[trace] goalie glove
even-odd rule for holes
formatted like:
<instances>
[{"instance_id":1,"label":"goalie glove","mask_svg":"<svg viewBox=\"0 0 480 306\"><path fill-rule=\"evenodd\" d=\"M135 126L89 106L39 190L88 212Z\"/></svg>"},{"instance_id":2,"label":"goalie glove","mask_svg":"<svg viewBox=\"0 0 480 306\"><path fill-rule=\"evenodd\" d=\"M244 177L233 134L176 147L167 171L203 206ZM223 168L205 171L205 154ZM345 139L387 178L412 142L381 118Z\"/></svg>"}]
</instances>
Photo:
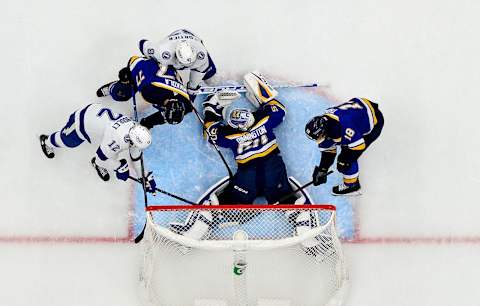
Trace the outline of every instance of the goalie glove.
<instances>
[{"instance_id":1,"label":"goalie glove","mask_svg":"<svg viewBox=\"0 0 480 306\"><path fill-rule=\"evenodd\" d=\"M258 71L253 71L255 72L250 72L244 75L244 84L247 91L246 96L251 103L257 108L275 98L279 94Z\"/></svg>"},{"instance_id":2,"label":"goalie glove","mask_svg":"<svg viewBox=\"0 0 480 306\"><path fill-rule=\"evenodd\" d=\"M225 114L226 108L228 106L235 100L241 96L238 92L230 90L223 90L213 94L209 95L203 103L205 120L206 122L217 121L221 121Z\"/></svg>"}]
</instances>

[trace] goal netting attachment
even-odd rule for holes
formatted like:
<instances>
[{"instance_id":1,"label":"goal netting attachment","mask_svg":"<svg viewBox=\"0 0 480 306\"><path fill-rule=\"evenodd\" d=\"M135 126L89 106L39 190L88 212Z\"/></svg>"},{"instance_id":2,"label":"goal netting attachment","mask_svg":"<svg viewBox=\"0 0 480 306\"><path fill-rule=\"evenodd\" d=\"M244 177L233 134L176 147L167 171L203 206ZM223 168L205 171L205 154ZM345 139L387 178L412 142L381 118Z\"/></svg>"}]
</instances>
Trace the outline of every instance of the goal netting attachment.
<instances>
[{"instance_id":1,"label":"goal netting attachment","mask_svg":"<svg viewBox=\"0 0 480 306\"><path fill-rule=\"evenodd\" d=\"M140 278L144 297L148 305L165 306L305 306L341 305L347 284L346 266L335 226L335 207L330 205L236 205L196 206L152 206L147 208L147 223L143 242L145 250Z\"/></svg>"}]
</instances>

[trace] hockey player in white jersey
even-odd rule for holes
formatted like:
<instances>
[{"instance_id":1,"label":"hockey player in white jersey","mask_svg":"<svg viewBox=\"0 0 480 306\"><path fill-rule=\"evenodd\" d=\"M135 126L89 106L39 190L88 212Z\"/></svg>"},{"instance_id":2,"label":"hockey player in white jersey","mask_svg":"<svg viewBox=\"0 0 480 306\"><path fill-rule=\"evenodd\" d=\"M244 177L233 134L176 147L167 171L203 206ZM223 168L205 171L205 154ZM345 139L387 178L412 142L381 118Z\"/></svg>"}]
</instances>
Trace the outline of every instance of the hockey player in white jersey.
<instances>
[{"instance_id":1,"label":"hockey player in white jersey","mask_svg":"<svg viewBox=\"0 0 480 306\"><path fill-rule=\"evenodd\" d=\"M194 96L199 88L201 82L210 79L216 72L216 68L212 60L201 39L190 31L185 29L180 29L171 33L164 39L159 42L154 42L144 39L139 42L139 48L143 55L153 58L165 66L171 65L178 70L189 70L189 76L188 83L185 84L190 95Z\"/></svg>"},{"instance_id":2,"label":"hockey player in white jersey","mask_svg":"<svg viewBox=\"0 0 480 306\"><path fill-rule=\"evenodd\" d=\"M85 142L92 143L100 143L91 162L97 173L104 181L108 181L110 177L108 168L114 171L118 179L125 181L130 177L128 161L124 157L130 158L137 177L146 179L146 191L154 193L156 185L152 172L145 171L143 177L141 174L141 163L142 151L151 144L151 135L148 129L132 120L131 118L115 112L108 108L99 104L91 104L72 113L64 127L59 131L46 135L40 135L40 142L42 150L46 157L51 159L55 157L55 150L58 148L75 148ZM121 154L128 150L129 155Z\"/></svg>"}]
</instances>

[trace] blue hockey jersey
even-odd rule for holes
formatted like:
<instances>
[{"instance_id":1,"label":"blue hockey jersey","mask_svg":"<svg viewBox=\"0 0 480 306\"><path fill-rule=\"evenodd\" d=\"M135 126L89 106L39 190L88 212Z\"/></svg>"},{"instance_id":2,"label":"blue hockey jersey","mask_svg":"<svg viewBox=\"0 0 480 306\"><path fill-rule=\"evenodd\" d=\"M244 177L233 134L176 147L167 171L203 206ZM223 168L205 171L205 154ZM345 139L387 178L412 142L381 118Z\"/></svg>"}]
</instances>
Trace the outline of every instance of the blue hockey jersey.
<instances>
[{"instance_id":1,"label":"blue hockey jersey","mask_svg":"<svg viewBox=\"0 0 480 306\"><path fill-rule=\"evenodd\" d=\"M156 60L144 57L134 56L129 59L128 65L131 71L132 76L136 84L136 92L139 92L146 101L153 104L158 104L172 97L180 97L189 101L189 96L185 87L182 83L182 81L176 70L171 66L164 66L159 64Z\"/></svg>"},{"instance_id":2,"label":"blue hockey jersey","mask_svg":"<svg viewBox=\"0 0 480 306\"><path fill-rule=\"evenodd\" d=\"M336 139L327 138L319 143L320 150L334 152L336 151L336 146L345 146L352 150L364 150L366 147L363 136L370 133L377 123L377 120L372 102L364 98L353 98L347 102L335 107L329 108L325 111L325 115L339 122L341 130L340 133L340 137Z\"/></svg>"},{"instance_id":3,"label":"blue hockey jersey","mask_svg":"<svg viewBox=\"0 0 480 306\"><path fill-rule=\"evenodd\" d=\"M261 158L279 152L277 141L273 129L279 125L283 120L286 113L285 106L276 100L272 100L253 113L255 122L249 130L244 132L234 129L220 122L206 122L206 129L213 139L208 138L210 142L214 141L219 146L231 149L234 154L235 159L238 164L245 164L253 160Z\"/></svg>"}]
</instances>

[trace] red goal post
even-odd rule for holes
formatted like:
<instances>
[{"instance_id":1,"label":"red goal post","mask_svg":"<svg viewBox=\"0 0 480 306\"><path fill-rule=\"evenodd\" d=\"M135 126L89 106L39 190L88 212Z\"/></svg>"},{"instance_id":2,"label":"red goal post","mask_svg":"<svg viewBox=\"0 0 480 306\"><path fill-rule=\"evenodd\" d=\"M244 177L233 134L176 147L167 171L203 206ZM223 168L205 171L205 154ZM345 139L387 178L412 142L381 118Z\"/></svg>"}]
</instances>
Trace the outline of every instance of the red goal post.
<instances>
[{"instance_id":1,"label":"red goal post","mask_svg":"<svg viewBox=\"0 0 480 306\"><path fill-rule=\"evenodd\" d=\"M332 205L313 205L228 205L148 206L147 211L147 222L144 241L145 250L141 278L146 300L149 305L176 306L277 305L306 306L341 305L348 280L345 261L335 227L336 208Z\"/></svg>"}]
</instances>

